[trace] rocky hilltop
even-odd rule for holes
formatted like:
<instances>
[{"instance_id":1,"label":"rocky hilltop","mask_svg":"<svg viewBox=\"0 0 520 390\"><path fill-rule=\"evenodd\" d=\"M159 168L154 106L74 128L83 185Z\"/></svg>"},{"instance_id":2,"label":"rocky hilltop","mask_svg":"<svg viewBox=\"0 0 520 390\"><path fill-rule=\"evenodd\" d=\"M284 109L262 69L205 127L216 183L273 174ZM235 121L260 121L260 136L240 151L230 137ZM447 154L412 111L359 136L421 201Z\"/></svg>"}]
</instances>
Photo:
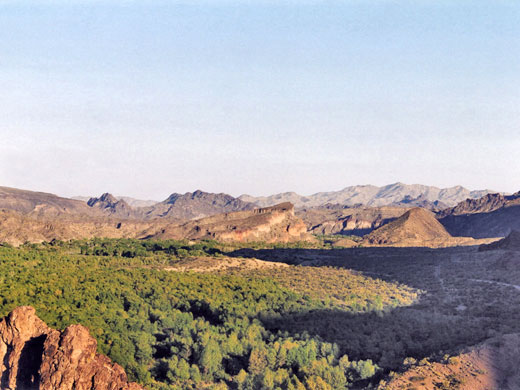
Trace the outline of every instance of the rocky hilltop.
<instances>
[{"instance_id":1,"label":"rocky hilltop","mask_svg":"<svg viewBox=\"0 0 520 390\"><path fill-rule=\"evenodd\" d=\"M233 197L233 196L222 193L217 194L198 191L181 194L174 193L165 200L150 207L141 209L143 216L148 219L155 218L174 218L184 220L188 220L197 219L213 215L238 211L250 210L256 207L252 204Z\"/></svg>"},{"instance_id":2,"label":"rocky hilltop","mask_svg":"<svg viewBox=\"0 0 520 390\"><path fill-rule=\"evenodd\" d=\"M321 206L328 204L338 204L352 206L358 204L375 207L403 204L408 204L408 206L435 207L439 209L454 206L458 203L468 198L479 198L494 191L488 190L471 191L461 186L441 189L437 187L416 184L410 185L399 182L380 187L371 185L351 186L338 191L326 192L321 192L308 196L302 196L292 192L283 193L264 197L256 197L248 195L243 195L238 198L261 207L265 207L282 202L289 201L299 208L305 208Z\"/></svg>"},{"instance_id":3,"label":"rocky hilltop","mask_svg":"<svg viewBox=\"0 0 520 390\"><path fill-rule=\"evenodd\" d=\"M114 363L107 357L96 353L97 342L89 333L88 329L80 325L72 325L61 331L50 328L36 316L34 307L23 306L15 309L6 317L0 321L0 365L1 389L9 389L30 390L34 389L51 390L140 390L144 389L135 383L129 383L122 367Z\"/></svg>"},{"instance_id":4,"label":"rocky hilltop","mask_svg":"<svg viewBox=\"0 0 520 390\"><path fill-rule=\"evenodd\" d=\"M372 232L365 238L365 242L372 244L384 245L389 244L389 245L404 244L412 246L436 240L450 240L452 237L438 221L433 213L427 210L419 208L415 208L408 211L397 219Z\"/></svg>"},{"instance_id":5,"label":"rocky hilltop","mask_svg":"<svg viewBox=\"0 0 520 390\"><path fill-rule=\"evenodd\" d=\"M138 214L126 201L118 199L109 193L104 193L101 197L97 198L91 198L87 201L87 205L92 208L95 208L109 215L115 216L121 218L138 218Z\"/></svg>"}]
</instances>

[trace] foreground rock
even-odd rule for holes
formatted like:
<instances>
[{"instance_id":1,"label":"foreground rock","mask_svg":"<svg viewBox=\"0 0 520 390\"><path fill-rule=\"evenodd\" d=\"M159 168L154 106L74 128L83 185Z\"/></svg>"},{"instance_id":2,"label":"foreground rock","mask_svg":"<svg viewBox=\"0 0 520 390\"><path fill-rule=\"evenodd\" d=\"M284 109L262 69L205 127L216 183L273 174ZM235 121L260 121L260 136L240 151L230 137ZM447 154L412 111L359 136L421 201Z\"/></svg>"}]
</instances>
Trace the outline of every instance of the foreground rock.
<instances>
[{"instance_id":1,"label":"foreground rock","mask_svg":"<svg viewBox=\"0 0 520 390\"><path fill-rule=\"evenodd\" d=\"M1 379L0 388L4 389L81 390L142 390L141 386L127 381L127 377L122 367L114 363L107 357L96 353L97 343L85 327L78 325L71 325L61 332L48 327L45 323L36 316L34 307L23 306L15 309L6 317L0 320L0 375Z\"/></svg>"}]
</instances>

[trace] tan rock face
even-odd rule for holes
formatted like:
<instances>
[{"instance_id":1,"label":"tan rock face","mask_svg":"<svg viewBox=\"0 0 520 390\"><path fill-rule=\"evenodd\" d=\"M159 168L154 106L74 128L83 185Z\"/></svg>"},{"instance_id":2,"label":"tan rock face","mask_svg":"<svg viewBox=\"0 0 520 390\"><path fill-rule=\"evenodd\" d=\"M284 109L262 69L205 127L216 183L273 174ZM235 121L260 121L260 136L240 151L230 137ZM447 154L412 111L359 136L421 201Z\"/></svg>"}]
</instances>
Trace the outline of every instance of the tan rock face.
<instances>
[{"instance_id":1,"label":"tan rock face","mask_svg":"<svg viewBox=\"0 0 520 390\"><path fill-rule=\"evenodd\" d=\"M135 383L129 383L122 367L114 363L107 357L96 353L97 343L95 339L89 335L88 329L80 325L71 325L62 332L50 328L36 316L34 308L26 306L17 308L0 322L0 389L78 390L139 390L143 388Z\"/></svg>"}]
</instances>

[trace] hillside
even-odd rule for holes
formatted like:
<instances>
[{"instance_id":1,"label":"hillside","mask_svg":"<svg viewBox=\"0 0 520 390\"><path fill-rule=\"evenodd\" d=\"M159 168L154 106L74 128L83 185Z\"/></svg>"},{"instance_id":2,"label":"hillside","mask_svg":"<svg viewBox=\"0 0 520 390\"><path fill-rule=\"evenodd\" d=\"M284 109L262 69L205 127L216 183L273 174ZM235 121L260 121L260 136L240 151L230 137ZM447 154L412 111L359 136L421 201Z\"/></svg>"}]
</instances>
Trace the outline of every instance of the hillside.
<instances>
[{"instance_id":1,"label":"hillside","mask_svg":"<svg viewBox=\"0 0 520 390\"><path fill-rule=\"evenodd\" d=\"M56 195L48 193L30 191L6 187L0 187L0 209L10 210L15 211L21 214L39 217L65 217L75 215L87 215L98 216L103 214L98 211L93 210L84 202L76 200L60 197Z\"/></svg>"},{"instance_id":2,"label":"hillside","mask_svg":"<svg viewBox=\"0 0 520 390\"><path fill-rule=\"evenodd\" d=\"M473 240L460 237L456 238L451 236L437 219L433 213L427 210L420 208L415 208L408 211L400 217L393 221L375 230L364 238L363 245L405 246L424 246L439 247L469 243Z\"/></svg>"},{"instance_id":3,"label":"hillside","mask_svg":"<svg viewBox=\"0 0 520 390\"><path fill-rule=\"evenodd\" d=\"M428 363L414 366L387 383L379 386L378 390L391 390L410 389L425 390L446 389L469 390L515 390L520 388L520 376L517 369L520 359L520 334L509 334L488 340L483 343L468 349L456 356L452 357L444 362Z\"/></svg>"},{"instance_id":4,"label":"hillside","mask_svg":"<svg viewBox=\"0 0 520 390\"><path fill-rule=\"evenodd\" d=\"M491 193L477 199L467 199L459 203L454 207L442 210L439 214L439 218L449 216L491 212L499 209L503 207L518 205L520 204L520 191L512 195L505 195L498 193Z\"/></svg>"},{"instance_id":5,"label":"hillside","mask_svg":"<svg viewBox=\"0 0 520 390\"><path fill-rule=\"evenodd\" d=\"M436 201L439 209L446 205L453 206L468 198L479 198L494 191L487 190L471 191L461 186L441 189L437 187L416 184L412 185L401 183L396 183L380 187L369 185L348 186L340 191L322 192L307 196L303 196L290 192L261 197L256 197L248 195L241 195L238 199L253 203L258 206L263 207L286 201L290 201L297 208L322 206L329 203L352 206L358 204L375 207L402 204L408 202L409 206L435 207Z\"/></svg>"}]
</instances>

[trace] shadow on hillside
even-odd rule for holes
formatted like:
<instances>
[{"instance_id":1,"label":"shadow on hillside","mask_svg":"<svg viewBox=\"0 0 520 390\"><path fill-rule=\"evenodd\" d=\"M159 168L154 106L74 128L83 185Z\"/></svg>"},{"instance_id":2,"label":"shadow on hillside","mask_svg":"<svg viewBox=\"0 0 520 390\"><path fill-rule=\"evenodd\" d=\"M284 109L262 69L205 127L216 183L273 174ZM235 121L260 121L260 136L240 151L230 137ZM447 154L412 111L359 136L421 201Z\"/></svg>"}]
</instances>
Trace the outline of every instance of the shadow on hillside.
<instances>
[{"instance_id":1,"label":"shadow on hillside","mask_svg":"<svg viewBox=\"0 0 520 390\"><path fill-rule=\"evenodd\" d=\"M232 252L229 256L246 257L304 266L328 266L345 268L360 272L367 276L407 285L425 292L417 304L389 309L385 312L352 313L338 309L317 310L306 313L294 313L263 319L264 324L270 329L297 335L304 333L320 336L323 340L335 343L352 359L372 359L386 369L396 369L406 357L413 357L419 360L434 355L439 359L446 353L454 354L465 348L479 343L488 338L490 329L499 330L508 314L504 308L497 316L492 313L470 314L456 311L454 303L446 304L446 291L439 276L439 268L448 273L452 266L452 257L477 254L477 247L455 247L442 249L420 248L358 248L331 250L299 249L267 249L259 250L243 249ZM464 292L466 286L455 286ZM520 328L513 324L509 329Z\"/></svg>"}]
</instances>

